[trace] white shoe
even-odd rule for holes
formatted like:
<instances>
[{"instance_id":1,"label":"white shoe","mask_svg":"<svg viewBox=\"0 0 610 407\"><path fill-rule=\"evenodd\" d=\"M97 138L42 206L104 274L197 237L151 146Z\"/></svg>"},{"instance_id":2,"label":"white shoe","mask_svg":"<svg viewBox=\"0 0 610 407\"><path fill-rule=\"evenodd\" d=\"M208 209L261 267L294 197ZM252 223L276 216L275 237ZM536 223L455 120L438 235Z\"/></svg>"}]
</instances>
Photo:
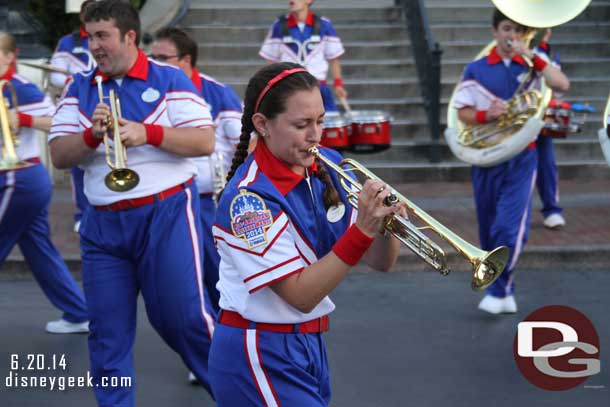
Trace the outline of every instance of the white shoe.
<instances>
[{"instance_id":1,"label":"white shoe","mask_svg":"<svg viewBox=\"0 0 610 407\"><path fill-rule=\"evenodd\" d=\"M544 226L548 228L553 229L559 228L565 226L565 220L561 214L557 213L553 214L552 214L545 218L544 222Z\"/></svg>"},{"instance_id":2,"label":"white shoe","mask_svg":"<svg viewBox=\"0 0 610 407\"><path fill-rule=\"evenodd\" d=\"M194 374L193 372L189 372L188 379L189 383L193 385L197 385L199 384L199 380L198 379Z\"/></svg>"},{"instance_id":3,"label":"white shoe","mask_svg":"<svg viewBox=\"0 0 610 407\"><path fill-rule=\"evenodd\" d=\"M503 311L505 313L516 313L517 311L517 305L515 299L513 295L511 295L504 298Z\"/></svg>"},{"instance_id":4,"label":"white shoe","mask_svg":"<svg viewBox=\"0 0 610 407\"><path fill-rule=\"evenodd\" d=\"M74 227L73 229L75 233L79 233L81 222L80 220L79 220L75 222Z\"/></svg>"},{"instance_id":5,"label":"white shoe","mask_svg":"<svg viewBox=\"0 0 610 407\"><path fill-rule=\"evenodd\" d=\"M487 312L493 314L498 314L503 312L504 306L504 299L491 296L492 295L485 295L485 296L478 305L479 309Z\"/></svg>"},{"instance_id":6,"label":"white shoe","mask_svg":"<svg viewBox=\"0 0 610 407\"><path fill-rule=\"evenodd\" d=\"M58 320L48 322L46 326L46 331L49 333L58 334L81 333L89 333L89 322L87 321L79 323L74 323L67 321L62 318Z\"/></svg>"}]
</instances>

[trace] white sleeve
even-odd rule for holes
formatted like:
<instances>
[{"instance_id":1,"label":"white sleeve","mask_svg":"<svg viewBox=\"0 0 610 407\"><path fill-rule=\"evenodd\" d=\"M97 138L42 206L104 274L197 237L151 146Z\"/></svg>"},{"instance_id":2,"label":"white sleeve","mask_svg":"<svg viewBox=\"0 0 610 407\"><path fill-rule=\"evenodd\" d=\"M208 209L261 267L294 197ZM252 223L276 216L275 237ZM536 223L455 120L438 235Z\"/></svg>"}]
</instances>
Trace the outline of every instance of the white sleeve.
<instances>
[{"instance_id":1,"label":"white sleeve","mask_svg":"<svg viewBox=\"0 0 610 407\"><path fill-rule=\"evenodd\" d=\"M196 127L200 128L214 126L209 107L203 98L192 92L188 91L174 91L167 92L165 101L169 119L173 127L177 128L186 127Z\"/></svg>"},{"instance_id":2,"label":"white sleeve","mask_svg":"<svg viewBox=\"0 0 610 407\"><path fill-rule=\"evenodd\" d=\"M224 246L229 250L233 264L239 267L240 276L248 291L251 294L273 283L300 271L308 265L297 248L293 235L293 227L285 213L281 213L266 232L266 244L251 249L244 238L237 237L230 231L226 231L214 225L214 235L219 247Z\"/></svg>"},{"instance_id":3,"label":"white sleeve","mask_svg":"<svg viewBox=\"0 0 610 407\"><path fill-rule=\"evenodd\" d=\"M268 32L266 37L259 52L259 54L263 59L268 60L275 62L279 62L281 57L281 47L283 43L280 38L273 38L272 36L274 25L272 25Z\"/></svg>"},{"instance_id":4,"label":"white sleeve","mask_svg":"<svg viewBox=\"0 0 610 407\"><path fill-rule=\"evenodd\" d=\"M464 107L471 107L477 110L487 110L491 104L493 100L498 98L490 92L476 81L474 80L465 80L460 83L456 92L453 107L457 109L460 109Z\"/></svg>"}]
</instances>

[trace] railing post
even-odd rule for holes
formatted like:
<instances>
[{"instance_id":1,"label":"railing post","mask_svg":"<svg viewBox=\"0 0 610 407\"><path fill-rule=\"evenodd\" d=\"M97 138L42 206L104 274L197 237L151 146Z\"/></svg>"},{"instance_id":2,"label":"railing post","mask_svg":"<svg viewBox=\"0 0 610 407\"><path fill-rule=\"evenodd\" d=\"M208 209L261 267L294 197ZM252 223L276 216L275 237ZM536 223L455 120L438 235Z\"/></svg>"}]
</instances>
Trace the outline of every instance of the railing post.
<instances>
[{"instance_id":1,"label":"railing post","mask_svg":"<svg viewBox=\"0 0 610 407\"><path fill-rule=\"evenodd\" d=\"M440 98L441 90L440 77L442 49L434 40L432 33L430 29L423 0L395 0L395 4L403 8L417 68L421 94L431 135L431 148L429 152L429 161L434 162L440 162Z\"/></svg>"}]
</instances>

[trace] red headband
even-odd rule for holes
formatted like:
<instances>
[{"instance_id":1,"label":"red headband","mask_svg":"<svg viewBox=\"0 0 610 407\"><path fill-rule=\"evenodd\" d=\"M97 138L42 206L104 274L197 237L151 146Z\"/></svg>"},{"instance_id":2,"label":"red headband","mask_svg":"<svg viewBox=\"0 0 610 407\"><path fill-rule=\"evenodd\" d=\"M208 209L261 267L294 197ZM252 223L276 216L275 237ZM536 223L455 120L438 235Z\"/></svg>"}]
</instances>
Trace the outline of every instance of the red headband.
<instances>
[{"instance_id":1,"label":"red headband","mask_svg":"<svg viewBox=\"0 0 610 407\"><path fill-rule=\"evenodd\" d=\"M254 112L258 112L258 109L262 100L268 91L275 85L280 81L288 76L298 72L303 72L307 71L303 68L295 68L283 71L269 81L265 88L261 92L256 102Z\"/></svg>"}]
</instances>

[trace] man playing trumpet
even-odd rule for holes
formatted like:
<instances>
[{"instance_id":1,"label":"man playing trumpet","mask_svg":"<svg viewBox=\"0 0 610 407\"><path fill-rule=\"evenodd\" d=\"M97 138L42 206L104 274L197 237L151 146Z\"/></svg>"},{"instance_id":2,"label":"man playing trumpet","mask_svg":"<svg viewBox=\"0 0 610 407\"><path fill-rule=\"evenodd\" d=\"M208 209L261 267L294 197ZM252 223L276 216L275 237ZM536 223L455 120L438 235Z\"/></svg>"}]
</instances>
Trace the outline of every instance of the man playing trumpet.
<instances>
[{"instance_id":1,"label":"man playing trumpet","mask_svg":"<svg viewBox=\"0 0 610 407\"><path fill-rule=\"evenodd\" d=\"M512 276L518 257L525 244L528 234L532 192L536 181L537 156L534 142L523 151L507 161L488 167L472 166L472 175L480 238L482 249L489 250L499 246L507 246L510 251L509 263L503 273L487 290L487 294L479 304L481 310L495 314L516 312L517 306L514 297L514 282ZM488 55L469 64L464 71L463 78L456 93L454 106L458 111L459 119L466 124L482 124L496 120L508 111L507 102L522 88L522 82L527 80L529 68L523 57L532 61L534 72L544 78L548 87L565 92L569 87L569 81L562 72L533 53L523 40L529 28L514 22L497 9L493 16L492 33L497 43Z\"/></svg>"},{"instance_id":2,"label":"man playing trumpet","mask_svg":"<svg viewBox=\"0 0 610 407\"><path fill-rule=\"evenodd\" d=\"M97 70L74 75L57 110L49 140L53 162L59 169L80 165L85 169L85 193L91 205L85 210L80 229L84 287L91 320L89 345L92 374L96 383L104 377L132 377L137 295L142 291L150 322L167 344L179 354L187 365L202 382L207 382L207 351L214 323L205 305L201 258L202 247L198 195L195 183L196 167L188 157L207 155L214 151L214 130L208 107L186 75L178 69L149 60L139 48L140 23L137 11L127 2L120 0L101 0L87 7L84 20L91 51L98 65ZM114 139L120 138L127 151L127 166L139 175L139 184L125 192L114 192L105 185L104 179L108 171L102 140L108 129L109 108L99 97L95 76L101 76L101 89L104 97L114 90L121 103L122 117L112 132ZM125 387L111 388L99 386L94 389L99 405L135 406L135 389Z\"/></svg>"}]
</instances>

